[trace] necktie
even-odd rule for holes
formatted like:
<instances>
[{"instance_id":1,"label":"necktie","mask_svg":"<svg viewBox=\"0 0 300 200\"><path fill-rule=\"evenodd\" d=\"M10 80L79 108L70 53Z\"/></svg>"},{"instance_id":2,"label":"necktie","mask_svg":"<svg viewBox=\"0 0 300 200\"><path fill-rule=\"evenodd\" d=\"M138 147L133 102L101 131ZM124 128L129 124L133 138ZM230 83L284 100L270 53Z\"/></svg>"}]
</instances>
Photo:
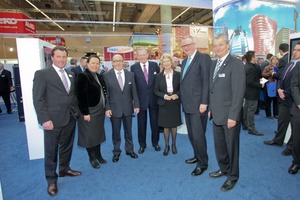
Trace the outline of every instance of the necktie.
<instances>
[{"instance_id":1,"label":"necktie","mask_svg":"<svg viewBox=\"0 0 300 200\"><path fill-rule=\"evenodd\" d=\"M123 80L121 74L121 72L117 72L118 76L118 82L121 89L123 92Z\"/></svg>"},{"instance_id":2,"label":"necktie","mask_svg":"<svg viewBox=\"0 0 300 200\"><path fill-rule=\"evenodd\" d=\"M148 83L148 74L145 63L143 66L143 69L144 75L147 85Z\"/></svg>"},{"instance_id":3,"label":"necktie","mask_svg":"<svg viewBox=\"0 0 300 200\"><path fill-rule=\"evenodd\" d=\"M187 59L183 73L182 78L184 77L187 70L190 64L191 58L192 57L188 57L188 59Z\"/></svg>"},{"instance_id":4,"label":"necktie","mask_svg":"<svg viewBox=\"0 0 300 200\"><path fill-rule=\"evenodd\" d=\"M218 59L217 63L213 76L213 81L215 79L218 72L221 66L222 60Z\"/></svg>"},{"instance_id":5,"label":"necktie","mask_svg":"<svg viewBox=\"0 0 300 200\"><path fill-rule=\"evenodd\" d=\"M66 76L65 75L64 69L61 69L59 70L61 74L61 78L64 86L67 92L68 94L70 89L71 88L69 88Z\"/></svg>"},{"instance_id":6,"label":"necktie","mask_svg":"<svg viewBox=\"0 0 300 200\"><path fill-rule=\"evenodd\" d=\"M287 77L294 67L294 62L291 62L290 66L289 67L284 75L283 80Z\"/></svg>"}]
</instances>

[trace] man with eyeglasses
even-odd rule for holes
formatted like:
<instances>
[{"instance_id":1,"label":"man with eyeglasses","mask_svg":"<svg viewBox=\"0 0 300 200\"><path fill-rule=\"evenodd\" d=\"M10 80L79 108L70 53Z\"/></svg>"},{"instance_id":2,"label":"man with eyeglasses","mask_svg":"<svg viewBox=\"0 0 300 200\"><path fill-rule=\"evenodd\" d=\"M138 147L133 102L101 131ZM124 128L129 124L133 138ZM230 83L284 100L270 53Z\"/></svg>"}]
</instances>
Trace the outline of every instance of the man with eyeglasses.
<instances>
[{"instance_id":1,"label":"man with eyeglasses","mask_svg":"<svg viewBox=\"0 0 300 200\"><path fill-rule=\"evenodd\" d=\"M120 134L121 124L123 121L125 143L125 147L126 155L128 155L132 158L138 158L138 155L134 152L134 148L132 136L132 118L133 110L137 115L139 112L139 102L136 89L136 86L133 73L123 69L123 57L118 54L113 56L112 62L113 68L111 69L103 75L106 85L107 91L106 110L105 115L110 118L112 127L112 139L114 148L112 161L118 163L121 152L120 146L121 142L121 138Z\"/></svg>"},{"instance_id":2,"label":"man with eyeglasses","mask_svg":"<svg viewBox=\"0 0 300 200\"><path fill-rule=\"evenodd\" d=\"M278 96L279 107L278 116L278 122L276 134L272 140L264 141L264 144L268 145L279 146L283 145L286 134L289 124L291 121L291 111L293 103L293 99L291 93L291 84L292 76L296 67L300 64L299 59L300 61L300 44L298 44L294 47L293 54L293 58L290 63L286 64L286 65L282 70L277 72L273 72L273 78L275 75L279 77L277 84L278 90L277 88ZM288 141L285 149L282 153L282 155L287 156L292 155L293 145L293 126L291 126L292 130L290 139Z\"/></svg>"},{"instance_id":3,"label":"man with eyeglasses","mask_svg":"<svg viewBox=\"0 0 300 200\"><path fill-rule=\"evenodd\" d=\"M299 132L300 128L300 62L298 62L300 59L300 43L298 43L295 47L293 53L294 58L297 63L295 67L294 68L293 76L291 82L291 90L294 103L293 103L291 111L292 118L291 119L292 127L292 132L293 146L292 151L293 161L291 166L289 167L288 172L291 174L296 174L300 168L300 136Z\"/></svg>"},{"instance_id":4,"label":"man with eyeglasses","mask_svg":"<svg viewBox=\"0 0 300 200\"><path fill-rule=\"evenodd\" d=\"M205 133L206 132L207 120L208 105L209 99L209 80L211 64L211 59L209 55L200 52L196 49L196 45L193 38L190 36L186 36L181 39L181 46L183 51L187 57L183 60L180 80L181 80L180 86L181 100L185 117L188 133L189 139L193 148L194 157L190 158L185 161L188 165L189 164L197 163L195 168L190 175L195 176L201 175L207 168L208 164L207 145Z\"/></svg>"}]
</instances>

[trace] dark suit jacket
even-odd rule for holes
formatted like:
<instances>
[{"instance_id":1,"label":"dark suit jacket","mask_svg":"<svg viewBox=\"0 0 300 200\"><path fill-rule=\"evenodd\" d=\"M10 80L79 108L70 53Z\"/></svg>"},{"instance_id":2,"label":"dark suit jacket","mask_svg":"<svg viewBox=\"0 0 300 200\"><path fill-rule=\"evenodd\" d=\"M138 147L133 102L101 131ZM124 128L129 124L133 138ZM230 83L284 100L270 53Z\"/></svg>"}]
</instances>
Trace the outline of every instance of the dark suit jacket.
<instances>
[{"instance_id":1,"label":"dark suit jacket","mask_svg":"<svg viewBox=\"0 0 300 200\"><path fill-rule=\"evenodd\" d=\"M255 64L250 63L246 63L244 67L245 67L246 75L246 87L245 98L248 100L258 100L259 98L260 92L260 88L261 90L262 86L260 83L260 77L258 74L258 72Z\"/></svg>"},{"instance_id":2,"label":"dark suit jacket","mask_svg":"<svg viewBox=\"0 0 300 200\"><path fill-rule=\"evenodd\" d=\"M125 79L123 91L122 91L120 87L116 76L113 68L104 74L104 78L106 85L107 93L106 110L112 110L112 117L116 117L129 116L133 114L133 108L139 108L139 100L137 95L136 86L133 73L128 71L129 70L124 70Z\"/></svg>"},{"instance_id":3,"label":"dark suit jacket","mask_svg":"<svg viewBox=\"0 0 300 200\"><path fill-rule=\"evenodd\" d=\"M300 69L300 65L298 65L299 61L293 70L293 73L290 86L291 86L291 94L294 102L292 104L292 109L291 111L292 115L299 117L300 117L300 110L297 105L300 105Z\"/></svg>"},{"instance_id":4,"label":"dark suit jacket","mask_svg":"<svg viewBox=\"0 0 300 200\"><path fill-rule=\"evenodd\" d=\"M210 96L209 111L210 109L215 125L226 125L229 118L236 121L240 121L242 105L245 92L246 83L245 78L245 71L243 63L238 59L233 56L229 55L223 62L214 81L212 80L213 74L217 63L216 59L212 64L212 68L210 78L211 87L210 92Z\"/></svg>"},{"instance_id":5,"label":"dark suit jacket","mask_svg":"<svg viewBox=\"0 0 300 200\"><path fill-rule=\"evenodd\" d=\"M157 108L157 98L154 94L155 77L159 72L159 68L156 62L148 61L149 62L148 75L148 86L145 79L144 74L139 62L131 66L131 70L134 74L136 84L137 88L138 97L140 102L140 107L142 110L146 110L150 107L149 106L153 108Z\"/></svg>"},{"instance_id":6,"label":"dark suit jacket","mask_svg":"<svg viewBox=\"0 0 300 200\"><path fill-rule=\"evenodd\" d=\"M66 70L67 74L71 84L69 93L67 93L61 80L61 79L53 67L51 67L36 71L34 76L33 85L33 101L34 105L37 115L39 123L41 124L47 121L52 120L54 127L62 127L67 125L69 121L70 113L72 113L76 118L78 115L78 109L76 104L74 79L74 74Z\"/></svg>"},{"instance_id":7,"label":"dark suit jacket","mask_svg":"<svg viewBox=\"0 0 300 200\"><path fill-rule=\"evenodd\" d=\"M167 86L166 79L163 71L156 76L156 78L154 91L155 95L156 95L159 97L157 101L158 105L162 105L165 104L166 100L164 99L164 95L167 94ZM173 87L173 94L176 94L179 98L180 96L180 73L176 71L173 70L173 83L172 81ZM177 99L173 101L175 101L178 103L180 103L180 101L181 100Z\"/></svg>"},{"instance_id":8,"label":"dark suit jacket","mask_svg":"<svg viewBox=\"0 0 300 200\"><path fill-rule=\"evenodd\" d=\"M279 88L284 90L285 100L283 100L280 98L278 98L279 105L289 107L291 108L293 103L293 101L291 93L291 82L293 75L296 71L295 70L299 68L300 64L298 61L296 65L289 74L284 78L284 76L289 67L291 63L288 63L284 68L282 71L280 78L280 79L277 84Z\"/></svg>"},{"instance_id":9,"label":"dark suit jacket","mask_svg":"<svg viewBox=\"0 0 300 200\"><path fill-rule=\"evenodd\" d=\"M12 83L11 72L5 69L3 69L2 73L0 75L0 94L10 93L10 88L12 85Z\"/></svg>"},{"instance_id":10,"label":"dark suit jacket","mask_svg":"<svg viewBox=\"0 0 300 200\"><path fill-rule=\"evenodd\" d=\"M78 74L76 85L76 89L77 93L76 93L78 104L79 109L83 115L87 115L90 114L89 109L89 107L93 107L95 106L99 103L101 96L101 90L100 86L92 74L87 68L84 72ZM105 83L102 76L100 76L97 72L96 75L100 83L101 83L104 94L103 94L105 98L106 95L106 88Z\"/></svg>"},{"instance_id":11,"label":"dark suit jacket","mask_svg":"<svg viewBox=\"0 0 300 200\"><path fill-rule=\"evenodd\" d=\"M180 77L181 82L180 85L180 92L181 100L183 107L185 113L195 113L199 112L199 108L200 104L207 104L208 106L209 100L209 80L211 64L211 58L206 54L201 53L197 51L187 70L185 75L182 80L182 73ZM182 72L184 71L185 66L187 58L182 61Z\"/></svg>"},{"instance_id":12,"label":"dark suit jacket","mask_svg":"<svg viewBox=\"0 0 300 200\"><path fill-rule=\"evenodd\" d=\"M285 67L288 63L289 53L286 53L283 57L279 59L278 69L277 74L276 72L273 76L273 78L279 80L281 75L283 72Z\"/></svg>"},{"instance_id":13,"label":"dark suit jacket","mask_svg":"<svg viewBox=\"0 0 300 200\"><path fill-rule=\"evenodd\" d=\"M73 67L72 66L71 71L76 75L83 72L80 66L75 66L77 67Z\"/></svg>"}]
</instances>

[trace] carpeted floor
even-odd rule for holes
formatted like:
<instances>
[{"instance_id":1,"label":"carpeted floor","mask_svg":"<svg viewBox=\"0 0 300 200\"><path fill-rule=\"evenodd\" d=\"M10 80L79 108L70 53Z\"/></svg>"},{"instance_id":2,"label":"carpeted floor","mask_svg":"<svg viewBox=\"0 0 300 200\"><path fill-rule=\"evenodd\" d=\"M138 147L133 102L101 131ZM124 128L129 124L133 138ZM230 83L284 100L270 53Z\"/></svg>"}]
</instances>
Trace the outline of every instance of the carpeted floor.
<instances>
[{"instance_id":1,"label":"carpeted floor","mask_svg":"<svg viewBox=\"0 0 300 200\"><path fill-rule=\"evenodd\" d=\"M83 200L131 200L140 199L147 200L220 199L241 200L245 199L266 200L272 199L277 200L298 199L300 195L300 173L293 175L288 174L287 170L292 161L292 157L281 156L284 147L271 147L263 144L264 140L272 139L277 125L276 120L267 119L264 115L264 111L261 111L260 115L256 116L257 129L266 135L259 137L250 135L245 131L241 131L240 154L240 179L233 190L225 193L219 190L226 178L211 179L208 175L210 171L218 170L213 144L211 122L208 123L207 140L208 144L209 164L208 170L198 177L193 177L189 174L196 166L185 164L184 160L192 156L192 149L186 134L179 134L177 143L178 151L177 155L170 154L166 157L162 155L162 151L156 153L150 144L150 135L147 136L148 146L144 154L140 155L138 159L132 159L123 152L118 163L112 163L112 149L110 121L106 119L106 132L107 140L102 147L102 153L109 162L98 169L93 169L89 163L86 151L76 145L77 139L75 141L71 167L83 172L81 177L69 177L59 178L58 183L59 191L56 197L49 197L46 191L47 184L44 176L43 159L29 161L26 137L25 124L18 122L18 117L15 111L11 116L4 112L0 114L0 180L4 200L40 200L44 199ZM138 147L136 125L136 118L133 118L133 130L135 149L137 153ZM164 149L164 140L161 134L160 146ZM124 139L121 144L124 146Z\"/></svg>"}]
</instances>

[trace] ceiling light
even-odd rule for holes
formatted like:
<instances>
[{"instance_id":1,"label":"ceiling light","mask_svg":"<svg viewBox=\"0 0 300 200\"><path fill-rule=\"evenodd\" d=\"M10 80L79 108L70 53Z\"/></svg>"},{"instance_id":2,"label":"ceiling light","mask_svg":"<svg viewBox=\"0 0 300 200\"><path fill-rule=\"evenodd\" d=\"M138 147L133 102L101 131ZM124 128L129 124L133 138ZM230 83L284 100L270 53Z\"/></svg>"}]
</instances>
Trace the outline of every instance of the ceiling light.
<instances>
[{"instance_id":1,"label":"ceiling light","mask_svg":"<svg viewBox=\"0 0 300 200\"><path fill-rule=\"evenodd\" d=\"M65 31L65 29L63 29L60 25L55 22L47 15L38 8L32 3L28 0L25 1L28 3L42 14L47 18L50 20L57 26L62 30Z\"/></svg>"},{"instance_id":2,"label":"ceiling light","mask_svg":"<svg viewBox=\"0 0 300 200\"><path fill-rule=\"evenodd\" d=\"M172 22L173 22L182 15L190 9L192 7L189 7L186 9L172 20Z\"/></svg>"}]
</instances>

